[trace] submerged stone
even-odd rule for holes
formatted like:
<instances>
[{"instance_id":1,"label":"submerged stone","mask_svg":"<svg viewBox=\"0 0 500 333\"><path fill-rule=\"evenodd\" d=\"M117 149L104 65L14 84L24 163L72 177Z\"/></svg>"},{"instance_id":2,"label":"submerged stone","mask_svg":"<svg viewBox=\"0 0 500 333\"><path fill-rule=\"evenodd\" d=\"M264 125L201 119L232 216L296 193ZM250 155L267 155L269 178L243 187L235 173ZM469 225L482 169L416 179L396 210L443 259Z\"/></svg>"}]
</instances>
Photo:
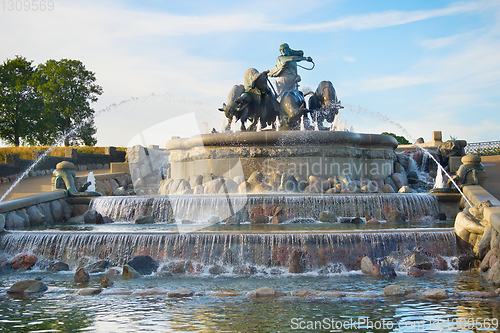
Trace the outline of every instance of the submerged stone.
<instances>
[{"instance_id":1,"label":"submerged stone","mask_svg":"<svg viewBox=\"0 0 500 333\"><path fill-rule=\"evenodd\" d=\"M170 291L167 294L168 297L181 298L186 297L190 297L194 295L194 291L190 289L186 288L184 288L182 289Z\"/></svg>"},{"instance_id":2,"label":"submerged stone","mask_svg":"<svg viewBox=\"0 0 500 333\"><path fill-rule=\"evenodd\" d=\"M7 292L9 294L27 294L44 292L44 291L48 290L48 287L43 283L39 281L33 280L24 280L26 281L21 281L17 282L8 289Z\"/></svg>"},{"instance_id":3,"label":"submerged stone","mask_svg":"<svg viewBox=\"0 0 500 333\"><path fill-rule=\"evenodd\" d=\"M246 294L246 296L251 297L277 297L284 296L287 294L280 291L278 291L268 287L261 287L257 289L252 291L251 291Z\"/></svg>"},{"instance_id":4,"label":"submerged stone","mask_svg":"<svg viewBox=\"0 0 500 333\"><path fill-rule=\"evenodd\" d=\"M102 289L100 288L83 288L85 289L81 289L78 291L78 295L85 296L96 295L101 293L102 291Z\"/></svg>"},{"instance_id":5,"label":"submerged stone","mask_svg":"<svg viewBox=\"0 0 500 333\"><path fill-rule=\"evenodd\" d=\"M387 297L396 296L402 296L406 295L410 293L410 290L402 286L398 285L388 285L390 286L386 286L383 290L383 295Z\"/></svg>"},{"instance_id":6,"label":"submerged stone","mask_svg":"<svg viewBox=\"0 0 500 333\"><path fill-rule=\"evenodd\" d=\"M112 286L113 286L114 283L106 276L104 276L100 283L101 287L104 288L108 288Z\"/></svg>"},{"instance_id":7,"label":"submerged stone","mask_svg":"<svg viewBox=\"0 0 500 333\"><path fill-rule=\"evenodd\" d=\"M135 269L128 265L124 265L123 267L122 276L123 279L133 279L142 277L142 275L135 270Z\"/></svg>"},{"instance_id":8,"label":"submerged stone","mask_svg":"<svg viewBox=\"0 0 500 333\"><path fill-rule=\"evenodd\" d=\"M425 298L434 299L436 300L443 299L448 297L448 292L444 289L437 288L435 289L428 289L420 292L420 295Z\"/></svg>"}]
</instances>

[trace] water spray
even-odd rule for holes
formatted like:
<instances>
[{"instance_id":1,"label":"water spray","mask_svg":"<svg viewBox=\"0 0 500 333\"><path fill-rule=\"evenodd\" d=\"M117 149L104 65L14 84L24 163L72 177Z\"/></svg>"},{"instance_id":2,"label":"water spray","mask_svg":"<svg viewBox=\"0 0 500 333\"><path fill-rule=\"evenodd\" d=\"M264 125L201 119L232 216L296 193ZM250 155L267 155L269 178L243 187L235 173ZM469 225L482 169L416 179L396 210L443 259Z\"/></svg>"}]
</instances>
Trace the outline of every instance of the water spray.
<instances>
[{"instance_id":1,"label":"water spray","mask_svg":"<svg viewBox=\"0 0 500 333\"><path fill-rule=\"evenodd\" d=\"M358 107L359 111L362 111L367 114L378 118L399 128L404 134L407 137L412 141L416 143L413 144L420 149L430 157L447 176L449 180L453 183L455 187L469 205L470 207L474 206L472 204L465 195L456 182L451 176L441 165L437 160L429 151L419 144L413 138L399 123L393 121L386 116L382 115L380 112L376 112L370 111L365 108ZM355 112L354 107L350 105L345 105L348 109Z\"/></svg>"}]
</instances>

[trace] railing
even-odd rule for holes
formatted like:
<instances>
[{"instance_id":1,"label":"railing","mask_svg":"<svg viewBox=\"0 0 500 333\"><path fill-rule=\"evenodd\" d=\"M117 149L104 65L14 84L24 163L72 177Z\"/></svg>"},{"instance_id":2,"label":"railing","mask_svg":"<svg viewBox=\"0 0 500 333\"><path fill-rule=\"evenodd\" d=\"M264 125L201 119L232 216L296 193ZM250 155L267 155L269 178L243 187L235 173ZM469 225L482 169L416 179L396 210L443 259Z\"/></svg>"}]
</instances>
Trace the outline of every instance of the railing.
<instances>
[{"instance_id":1,"label":"railing","mask_svg":"<svg viewBox=\"0 0 500 333\"><path fill-rule=\"evenodd\" d=\"M491 141L487 142L468 143L465 149L466 154L489 155L493 155L500 154L500 141Z\"/></svg>"}]
</instances>

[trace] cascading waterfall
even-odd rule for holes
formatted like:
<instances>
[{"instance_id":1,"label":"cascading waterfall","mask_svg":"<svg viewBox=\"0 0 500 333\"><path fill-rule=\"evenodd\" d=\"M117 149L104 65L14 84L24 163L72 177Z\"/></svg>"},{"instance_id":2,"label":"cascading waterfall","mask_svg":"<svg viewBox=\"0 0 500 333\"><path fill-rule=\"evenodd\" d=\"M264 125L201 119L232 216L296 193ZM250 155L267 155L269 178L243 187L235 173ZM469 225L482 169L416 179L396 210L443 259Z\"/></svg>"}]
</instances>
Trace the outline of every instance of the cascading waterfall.
<instances>
[{"instance_id":1,"label":"cascading waterfall","mask_svg":"<svg viewBox=\"0 0 500 333\"><path fill-rule=\"evenodd\" d=\"M279 196L253 195L249 196L239 195L230 195L229 199L224 196L176 196L144 197L99 197L92 199L91 208L118 221L132 221L140 215L148 214L154 217L156 221L163 222L178 220L206 221L216 215L223 219L231 216L231 206L235 212L242 210L242 216L250 217L253 207L277 206L281 208L286 216L290 218L310 218L317 219L321 212L326 211L334 213L340 217L363 217L368 214L377 219L383 219L386 212L396 210L405 214L406 218L413 221L436 216L438 209L437 198L432 194L377 194L327 195L323 196L313 195L285 195Z\"/></svg>"},{"instance_id":2,"label":"cascading waterfall","mask_svg":"<svg viewBox=\"0 0 500 333\"><path fill-rule=\"evenodd\" d=\"M270 267L288 266L290 254L297 248L305 252L309 271L335 264L341 264L349 270L359 269L359 259L366 255L375 258L389 256L397 262L403 262L410 252L421 247L431 257L438 256L456 256L456 238L453 230L445 229L426 231L420 230L373 232L325 233L312 232L304 233L298 232L276 233L195 233L189 234L167 233L142 233L50 232L13 232L3 236L0 240L0 250L12 254L29 252L41 257L64 261L75 267L104 259L111 261L114 266L122 265L136 255L146 254L163 263L188 260L205 265L219 264L234 267L240 265L254 265Z\"/></svg>"}]
</instances>

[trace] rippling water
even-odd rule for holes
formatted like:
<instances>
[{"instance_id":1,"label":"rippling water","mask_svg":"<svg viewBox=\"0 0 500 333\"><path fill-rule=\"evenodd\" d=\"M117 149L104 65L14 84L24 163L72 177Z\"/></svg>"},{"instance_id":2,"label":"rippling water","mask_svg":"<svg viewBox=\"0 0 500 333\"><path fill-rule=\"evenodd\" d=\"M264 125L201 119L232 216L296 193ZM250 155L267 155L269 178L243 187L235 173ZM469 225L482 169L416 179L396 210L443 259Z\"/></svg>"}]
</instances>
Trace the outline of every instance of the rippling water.
<instances>
[{"instance_id":1,"label":"rippling water","mask_svg":"<svg viewBox=\"0 0 500 333\"><path fill-rule=\"evenodd\" d=\"M252 277L230 276L177 276L163 277L154 275L132 280L124 280L118 276L113 278L115 284L110 290L122 289L134 292L157 287L173 290L181 288L192 288L196 296L180 299L170 298L163 294L146 296L130 295L105 295L81 296L76 293L78 289L72 282L74 272L56 273L35 270L22 273L3 275L0 287L0 332L72 332L76 331L93 332L287 332L292 331L315 332L319 331L386 332L460 332L495 332L494 328L479 330L477 323L484 323L484 319L491 319L500 317L499 300L462 299L455 297L441 301L434 301L417 298L388 298L380 296L383 287L394 283L412 288L416 291L427 288L444 288L450 291L485 290L495 290L475 274L454 272L438 273L418 279L400 275L394 279L375 278L354 272L324 276L311 274L300 275L278 275L262 274ZM263 285L285 292L303 288L307 288L322 292L335 291L347 292L347 298L301 298L288 296L266 299L251 299L244 294ZM5 291L16 281L41 277L50 289L42 294L18 298L8 296ZM212 291L235 291L240 293L233 297L212 297ZM90 287L98 284L103 274L91 275ZM386 322L385 330L370 326L381 325L382 321ZM462 318L462 328L451 324ZM342 328L329 330L336 325L343 324ZM474 327L465 321L474 321Z\"/></svg>"}]
</instances>

